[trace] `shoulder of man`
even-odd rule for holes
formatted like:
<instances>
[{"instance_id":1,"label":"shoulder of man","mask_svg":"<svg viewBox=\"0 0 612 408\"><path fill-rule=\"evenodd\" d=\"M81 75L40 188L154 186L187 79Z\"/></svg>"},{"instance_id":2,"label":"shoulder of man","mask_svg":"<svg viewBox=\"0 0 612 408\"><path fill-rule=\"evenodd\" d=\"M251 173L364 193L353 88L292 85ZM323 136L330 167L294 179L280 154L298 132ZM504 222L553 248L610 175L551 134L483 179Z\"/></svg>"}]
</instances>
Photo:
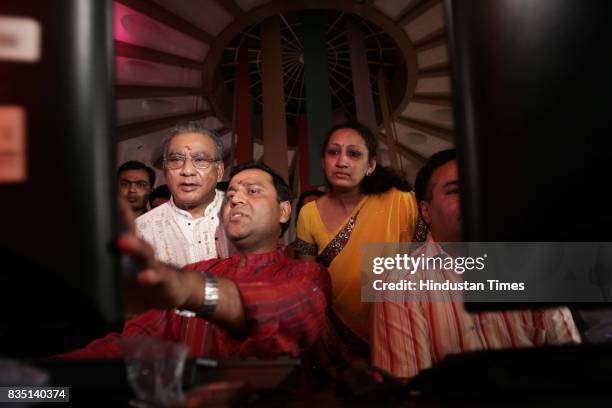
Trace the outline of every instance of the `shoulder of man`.
<instances>
[{"instance_id":1,"label":"shoulder of man","mask_svg":"<svg viewBox=\"0 0 612 408\"><path fill-rule=\"evenodd\" d=\"M328 269L323 265L319 263L314 260L303 260L291 258L287 257L287 275L289 276L303 274L317 275L318 276L323 275L328 276L329 274Z\"/></svg>"},{"instance_id":2,"label":"shoulder of man","mask_svg":"<svg viewBox=\"0 0 612 408\"><path fill-rule=\"evenodd\" d=\"M230 265L230 258L213 258L211 259L205 260L189 264L184 266L185 269L189 269L194 270L200 272L208 272L213 268L217 266L223 266L223 264Z\"/></svg>"},{"instance_id":3,"label":"shoulder of man","mask_svg":"<svg viewBox=\"0 0 612 408\"><path fill-rule=\"evenodd\" d=\"M167 202L162 204L153 209L148 211L135 219L136 224L141 223L143 223L152 220L152 219L161 215L165 213L170 207L170 201Z\"/></svg>"},{"instance_id":4,"label":"shoulder of man","mask_svg":"<svg viewBox=\"0 0 612 408\"><path fill-rule=\"evenodd\" d=\"M134 222L137 234L143 236L150 229L149 226L156 219L164 217L167 212L170 208L169 202L166 202L136 218Z\"/></svg>"},{"instance_id":5,"label":"shoulder of man","mask_svg":"<svg viewBox=\"0 0 612 408\"><path fill-rule=\"evenodd\" d=\"M301 260L291 259L289 269L286 276L301 279L305 279L311 282L313 286L313 291L315 286L324 293L329 306L331 303L332 286L331 277L327 268L323 265L312 260Z\"/></svg>"},{"instance_id":6,"label":"shoulder of man","mask_svg":"<svg viewBox=\"0 0 612 408\"><path fill-rule=\"evenodd\" d=\"M222 207L225 199L226 194L225 192L218 189L215 189L215 193L216 193L214 200L216 205L220 207Z\"/></svg>"}]
</instances>

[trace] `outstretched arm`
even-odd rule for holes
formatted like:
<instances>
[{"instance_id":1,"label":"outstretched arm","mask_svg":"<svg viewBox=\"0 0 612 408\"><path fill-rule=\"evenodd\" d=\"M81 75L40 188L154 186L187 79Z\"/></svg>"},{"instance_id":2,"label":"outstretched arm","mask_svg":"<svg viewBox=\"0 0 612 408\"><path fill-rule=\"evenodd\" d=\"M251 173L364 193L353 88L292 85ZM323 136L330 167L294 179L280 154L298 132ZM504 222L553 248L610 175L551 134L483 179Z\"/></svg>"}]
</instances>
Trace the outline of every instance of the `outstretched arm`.
<instances>
[{"instance_id":1,"label":"outstretched arm","mask_svg":"<svg viewBox=\"0 0 612 408\"><path fill-rule=\"evenodd\" d=\"M120 203L122 214L129 231L121 236L118 242L118 249L126 256L130 257L131 263L135 269L135 275L126 277L126 308L131 311L142 311L150 309L171 309L175 308L191 310L196 312L202 309L205 301L204 276L198 271L187 269L178 269L170 265L158 261L155 257L153 248L144 240L136 236L134 232L133 216L130 209ZM206 319L236 334L244 333L246 329L246 323L241 298L236 285L233 281L222 277L217 277L219 296L216 308Z\"/></svg>"},{"instance_id":2,"label":"outstretched arm","mask_svg":"<svg viewBox=\"0 0 612 408\"><path fill-rule=\"evenodd\" d=\"M179 269L156 260L152 248L148 243L132 234L128 233L119 238L119 250L135 259L140 267L135 278L128 278L126 285L128 289L128 297L127 308L133 311L141 311L149 309L172 309L176 308L196 311L201 310L204 305L204 281L202 273L188 269ZM246 329L246 322L240 294L235 283L229 279L217 277L219 292L219 300L213 313L207 316L207 320L220 326L237 335L243 334Z\"/></svg>"}]
</instances>

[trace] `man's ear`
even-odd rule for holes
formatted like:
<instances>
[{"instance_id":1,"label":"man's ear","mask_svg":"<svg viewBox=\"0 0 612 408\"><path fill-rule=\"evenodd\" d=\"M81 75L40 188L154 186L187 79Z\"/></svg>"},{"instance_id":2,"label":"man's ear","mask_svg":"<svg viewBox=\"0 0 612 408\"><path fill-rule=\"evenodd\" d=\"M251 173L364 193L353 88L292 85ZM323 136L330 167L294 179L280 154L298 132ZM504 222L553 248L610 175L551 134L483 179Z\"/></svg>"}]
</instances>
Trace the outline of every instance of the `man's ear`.
<instances>
[{"instance_id":1,"label":"man's ear","mask_svg":"<svg viewBox=\"0 0 612 408\"><path fill-rule=\"evenodd\" d=\"M431 218L429 212L429 208L430 204L428 202L424 201L420 201L419 205L420 207L421 214L423 218L423 219L427 225L430 225Z\"/></svg>"},{"instance_id":2,"label":"man's ear","mask_svg":"<svg viewBox=\"0 0 612 408\"><path fill-rule=\"evenodd\" d=\"M219 182L222 180L224 172L224 165L223 161L220 161L217 165L217 182Z\"/></svg>"},{"instance_id":3,"label":"man's ear","mask_svg":"<svg viewBox=\"0 0 612 408\"><path fill-rule=\"evenodd\" d=\"M292 211L290 202L288 201L284 201L278 204L280 204L280 219L279 221L281 224L286 222L290 220Z\"/></svg>"}]
</instances>

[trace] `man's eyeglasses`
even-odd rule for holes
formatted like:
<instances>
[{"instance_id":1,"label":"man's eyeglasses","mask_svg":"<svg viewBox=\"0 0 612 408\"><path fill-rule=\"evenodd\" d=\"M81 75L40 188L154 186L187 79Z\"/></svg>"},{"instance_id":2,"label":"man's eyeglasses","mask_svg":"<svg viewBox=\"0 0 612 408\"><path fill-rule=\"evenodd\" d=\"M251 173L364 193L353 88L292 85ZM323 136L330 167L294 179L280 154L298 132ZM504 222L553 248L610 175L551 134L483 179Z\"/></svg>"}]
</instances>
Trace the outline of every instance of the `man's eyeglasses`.
<instances>
[{"instance_id":1,"label":"man's eyeglasses","mask_svg":"<svg viewBox=\"0 0 612 408\"><path fill-rule=\"evenodd\" d=\"M219 160L212 159L205 156L201 156L197 155L188 157L184 155L180 154L171 154L163 158L166 168L173 170L179 169L183 167L185 163L188 158L190 159L194 167L198 169L205 169L209 168L213 164Z\"/></svg>"}]
</instances>

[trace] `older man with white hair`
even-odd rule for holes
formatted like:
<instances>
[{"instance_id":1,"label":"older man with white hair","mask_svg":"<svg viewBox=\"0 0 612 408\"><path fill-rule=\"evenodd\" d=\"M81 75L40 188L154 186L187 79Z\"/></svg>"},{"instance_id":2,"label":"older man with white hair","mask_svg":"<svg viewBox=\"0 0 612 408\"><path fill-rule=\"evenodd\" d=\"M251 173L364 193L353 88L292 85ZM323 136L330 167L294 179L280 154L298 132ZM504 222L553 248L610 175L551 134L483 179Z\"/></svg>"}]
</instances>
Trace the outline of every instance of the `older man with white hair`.
<instances>
[{"instance_id":1,"label":"older man with white hair","mask_svg":"<svg viewBox=\"0 0 612 408\"><path fill-rule=\"evenodd\" d=\"M224 200L224 193L215 188L218 181L222 179L224 172L222 157L222 143L213 132L201 126L197 121L178 123L172 130L169 138L165 143L163 160L166 182L172 196L170 200L136 219L136 233L153 246L156 256L160 261L179 266L213 258L224 258L228 256L228 244L219 221L219 213Z\"/></svg>"}]
</instances>

